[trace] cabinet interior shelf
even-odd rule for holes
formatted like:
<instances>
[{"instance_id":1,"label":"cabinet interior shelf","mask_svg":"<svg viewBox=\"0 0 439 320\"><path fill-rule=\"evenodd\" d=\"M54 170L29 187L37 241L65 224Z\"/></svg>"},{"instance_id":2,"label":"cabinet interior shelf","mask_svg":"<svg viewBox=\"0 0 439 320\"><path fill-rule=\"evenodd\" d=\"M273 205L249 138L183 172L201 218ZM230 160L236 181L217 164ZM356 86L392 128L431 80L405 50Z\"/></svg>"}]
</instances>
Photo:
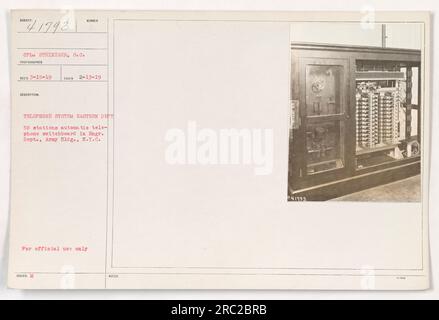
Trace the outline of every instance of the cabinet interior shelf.
<instances>
[{"instance_id":1,"label":"cabinet interior shelf","mask_svg":"<svg viewBox=\"0 0 439 320\"><path fill-rule=\"evenodd\" d=\"M357 81L364 80L404 80L405 78L405 74L404 72L382 71L368 71L360 72L362 71L358 71L355 73L355 77Z\"/></svg>"},{"instance_id":2,"label":"cabinet interior shelf","mask_svg":"<svg viewBox=\"0 0 439 320\"><path fill-rule=\"evenodd\" d=\"M357 155L362 155L369 154L371 153L384 151L393 149L398 145L396 144L387 144L382 146L371 148L365 148L357 149L356 154Z\"/></svg>"}]
</instances>

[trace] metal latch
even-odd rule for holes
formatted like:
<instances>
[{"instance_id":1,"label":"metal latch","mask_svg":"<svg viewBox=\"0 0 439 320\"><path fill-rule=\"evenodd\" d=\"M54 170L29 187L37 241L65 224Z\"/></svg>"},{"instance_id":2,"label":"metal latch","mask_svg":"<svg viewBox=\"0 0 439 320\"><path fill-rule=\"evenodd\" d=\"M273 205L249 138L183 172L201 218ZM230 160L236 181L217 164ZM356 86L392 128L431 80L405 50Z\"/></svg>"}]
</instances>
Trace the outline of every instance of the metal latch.
<instances>
[{"instance_id":1,"label":"metal latch","mask_svg":"<svg viewBox=\"0 0 439 320\"><path fill-rule=\"evenodd\" d=\"M299 100L291 100L291 108L290 125L290 129L299 129L299 128L301 124L300 114L299 105Z\"/></svg>"}]
</instances>

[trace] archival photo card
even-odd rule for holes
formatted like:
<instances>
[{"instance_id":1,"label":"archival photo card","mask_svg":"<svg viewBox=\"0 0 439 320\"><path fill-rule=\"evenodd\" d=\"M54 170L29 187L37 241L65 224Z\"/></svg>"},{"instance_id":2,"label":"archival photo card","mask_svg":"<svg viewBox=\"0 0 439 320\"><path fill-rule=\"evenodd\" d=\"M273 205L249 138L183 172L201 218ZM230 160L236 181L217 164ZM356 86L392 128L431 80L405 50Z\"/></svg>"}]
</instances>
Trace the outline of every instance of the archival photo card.
<instances>
[{"instance_id":1,"label":"archival photo card","mask_svg":"<svg viewBox=\"0 0 439 320\"><path fill-rule=\"evenodd\" d=\"M429 287L428 199L430 128L430 16L428 12L183 12L55 10L13 10L10 17L11 95L11 189L8 286L21 289L242 289L423 290Z\"/></svg>"}]
</instances>

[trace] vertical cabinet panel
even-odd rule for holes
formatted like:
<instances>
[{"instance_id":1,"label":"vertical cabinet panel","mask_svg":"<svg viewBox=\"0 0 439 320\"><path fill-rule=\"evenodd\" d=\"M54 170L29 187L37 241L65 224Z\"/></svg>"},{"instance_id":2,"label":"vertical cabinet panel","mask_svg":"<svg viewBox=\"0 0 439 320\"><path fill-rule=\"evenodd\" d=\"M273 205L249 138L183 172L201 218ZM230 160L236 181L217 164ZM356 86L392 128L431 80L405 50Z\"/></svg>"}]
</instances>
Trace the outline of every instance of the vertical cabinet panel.
<instances>
[{"instance_id":1,"label":"vertical cabinet panel","mask_svg":"<svg viewBox=\"0 0 439 320\"><path fill-rule=\"evenodd\" d=\"M295 177L301 180L300 186L304 187L321 182L329 181L335 178L342 178L348 174L346 163L346 121L348 120L349 102L349 59L323 58L314 58L300 57L296 64L297 72L295 78L299 85L296 94L302 107L300 111L300 130L296 131L297 140L302 141L303 146L294 159L300 167L300 177Z\"/></svg>"}]
</instances>

